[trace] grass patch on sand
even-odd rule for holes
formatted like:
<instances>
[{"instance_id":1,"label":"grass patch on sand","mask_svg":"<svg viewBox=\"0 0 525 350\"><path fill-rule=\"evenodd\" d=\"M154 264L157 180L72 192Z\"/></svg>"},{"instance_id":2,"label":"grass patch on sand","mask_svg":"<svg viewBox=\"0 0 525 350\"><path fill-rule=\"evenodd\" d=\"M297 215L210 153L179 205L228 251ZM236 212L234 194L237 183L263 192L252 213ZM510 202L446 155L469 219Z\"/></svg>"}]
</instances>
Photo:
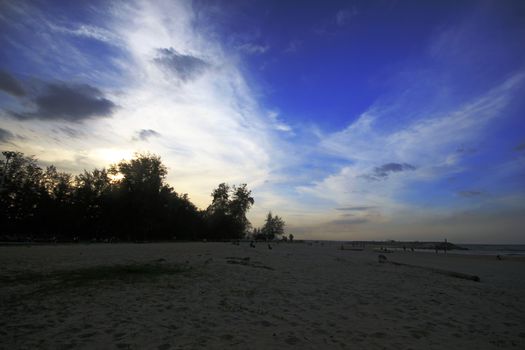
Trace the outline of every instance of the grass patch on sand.
<instances>
[{"instance_id":1,"label":"grass patch on sand","mask_svg":"<svg viewBox=\"0 0 525 350\"><path fill-rule=\"evenodd\" d=\"M165 276L181 274L186 274L192 269L189 266L173 265L162 263L136 263L132 264L104 266L99 266L69 270L54 271L49 273L27 272L21 272L13 274L0 276L0 283L6 286L21 286L23 285L37 287L35 291L41 292L56 289L60 289L80 287L95 285L99 283L116 282L132 283L147 281Z\"/></svg>"}]
</instances>

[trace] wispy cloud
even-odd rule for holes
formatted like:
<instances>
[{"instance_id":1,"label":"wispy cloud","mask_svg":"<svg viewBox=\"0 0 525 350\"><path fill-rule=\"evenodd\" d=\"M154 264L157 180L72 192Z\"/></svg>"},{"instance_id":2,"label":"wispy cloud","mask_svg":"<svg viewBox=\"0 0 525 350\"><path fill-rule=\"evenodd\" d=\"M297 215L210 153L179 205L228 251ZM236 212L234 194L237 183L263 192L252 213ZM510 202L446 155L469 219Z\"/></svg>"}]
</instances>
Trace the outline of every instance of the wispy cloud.
<instances>
[{"instance_id":1,"label":"wispy cloud","mask_svg":"<svg viewBox=\"0 0 525 350\"><path fill-rule=\"evenodd\" d=\"M464 190L462 191L458 191L457 194L462 197L469 198L477 197L483 195L483 193L482 191L472 190Z\"/></svg>"},{"instance_id":2,"label":"wispy cloud","mask_svg":"<svg viewBox=\"0 0 525 350\"><path fill-rule=\"evenodd\" d=\"M337 219L332 221L333 224L344 225L354 225L363 224L368 222L368 219L364 218L346 218L342 219Z\"/></svg>"},{"instance_id":3,"label":"wispy cloud","mask_svg":"<svg viewBox=\"0 0 525 350\"><path fill-rule=\"evenodd\" d=\"M245 43L238 46L237 49L242 52L249 54L262 54L268 51L271 48L267 45L262 45L251 43Z\"/></svg>"},{"instance_id":4,"label":"wispy cloud","mask_svg":"<svg viewBox=\"0 0 525 350\"><path fill-rule=\"evenodd\" d=\"M462 183L447 187L442 184L451 176L460 176L470 169L467 160L487 152L483 145L493 124L505 118L507 110L523 89L525 73L519 70L464 89L469 76L456 79L455 74L464 69L475 69L476 64L467 64L474 58L484 60L469 44L473 28L461 26L459 35L454 39L455 27L440 31L416 65L411 60L381 86L384 92L359 115L348 115L348 124L337 130L323 128L321 123L291 123L279 106L263 106L260 91L246 74L248 61L261 59L280 48L280 54L296 52L303 45L299 40L268 41L259 33L221 40L211 29L197 25L195 6L185 1L135 1L111 3L98 9L99 18L79 23L43 10L30 2L13 2L5 6L7 14L2 14L0 21L15 34L0 37L10 47L2 54L10 58L13 52L28 62L27 67L39 67L26 72L0 73L1 98L15 107L18 119L1 112L0 140L9 141L15 137L18 149L73 172L100 166L132 156L135 151L158 152L169 169L169 182L180 192L188 192L199 206L204 207L209 203L209 192L220 182L246 182L254 192L256 204L249 216L259 225L266 211L273 209L285 218L292 233L301 232L307 237L347 238L350 231L353 237L367 238L366 233L380 234L386 230L399 234L427 227L431 217L452 220L454 210L462 209L454 201L465 203L488 201L494 192L482 183ZM330 13L313 29L323 34L346 33L357 13L353 8ZM486 170L493 178L504 179L523 170L523 144L518 144L511 162ZM420 186L428 186L428 196L421 198ZM444 211L438 202L445 197L448 208ZM451 71L444 61L455 63ZM311 120L321 120L324 115L315 115ZM283 55L288 61L295 55Z\"/></svg>"},{"instance_id":5,"label":"wispy cloud","mask_svg":"<svg viewBox=\"0 0 525 350\"><path fill-rule=\"evenodd\" d=\"M337 25L341 27L349 23L353 17L357 16L358 12L356 8L354 7L350 9L344 9L337 11L336 15L335 16L335 21Z\"/></svg>"},{"instance_id":6,"label":"wispy cloud","mask_svg":"<svg viewBox=\"0 0 525 350\"><path fill-rule=\"evenodd\" d=\"M349 207L344 207L336 208L336 210L343 211L363 211L377 208L373 206L351 206Z\"/></svg>"},{"instance_id":7,"label":"wispy cloud","mask_svg":"<svg viewBox=\"0 0 525 350\"><path fill-rule=\"evenodd\" d=\"M285 53L294 53L298 51L301 47L303 45L303 41L301 40L291 40L288 44L284 50Z\"/></svg>"},{"instance_id":8,"label":"wispy cloud","mask_svg":"<svg viewBox=\"0 0 525 350\"><path fill-rule=\"evenodd\" d=\"M54 31L80 37L93 39L96 40L113 45L120 45L120 39L112 32L104 28L86 24L81 24L71 28L60 26L56 24L51 22L47 22L48 26Z\"/></svg>"},{"instance_id":9,"label":"wispy cloud","mask_svg":"<svg viewBox=\"0 0 525 350\"><path fill-rule=\"evenodd\" d=\"M525 76L523 72L518 72L485 93L453 108L448 107L446 112L429 111L417 119L408 121L394 128L384 126L391 112L391 106L374 105L354 122L343 130L325 136L320 143L320 147L329 154L345 159L347 163L336 172L319 181L315 181L310 185L303 185L296 187L299 192L328 200L337 205L350 207L375 207L384 215L376 218L369 218L367 224L371 225L378 220L383 221L408 210L412 204L402 199L407 189L416 184L441 180L452 174L463 172L462 157L469 157L469 152L457 152L458 146L478 141L483 136L487 126L493 121L503 117L505 109L523 84ZM370 182L370 178L387 180ZM327 209L325 215L330 216Z\"/></svg>"},{"instance_id":10,"label":"wispy cloud","mask_svg":"<svg viewBox=\"0 0 525 350\"><path fill-rule=\"evenodd\" d=\"M58 128L58 132L59 132L69 137L74 138L78 138L82 137L84 133L81 130L73 128L69 126L62 126Z\"/></svg>"},{"instance_id":11,"label":"wispy cloud","mask_svg":"<svg viewBox=\"0 0 525 350\"><path fill-rule=\"evenodd\" d=\"M210 191L221 182L239 183L246 182L254 191L272 178L287 156L278 152L281 142L278 135L293 130L276 114L266 110L259 105L238 66L238 58L225 51L220 42L208 39L193 25L194 13L189 3L181 2L154 3L138 1L131 3L115 4L108 8L104 30L97 30L93 27L77 27L73 24L61 23L62 29L54 28L56 40L60 42L73 35L93 38L102 41L118 38L119 44L110 61L115 60L126 74L121 74L118 80L97 80L104 88L96 88L93 83L76 83L84 79L65 71L58 73L59 83L42 83L35 94L27 98L27 105L19 106L25 113L17 113L18 119L5 119L5 128L27 137L19 145L20 149L35 156L45 162L54 163L69 171L80 171L84 168L107 165L132 156L134 152L146 150L160 154L169 169L169 181L181 192L190 194L197 205L204 207L208 204ZM46 23L53 21L34 9L39 21L30 25L50 30ZM75 61L78 71L89 71L92 62ZM77 50L81 54L84 47L68 46L67 50ZM50 65L61 61L56 56ZM256 207L253 214L262 216ZM173 13L177 13L177 21L172 20ZM134 142L133 138L148 142Z\"/></svg>"},{"instance_id":12,"label":"wispy cloud","mask_svg":"<svg viewBox=\"0 0 525 350\"><path fill-rule=\"evenodd\" d=\"M5 29L5 35L0 38L4 47L9 47L4 56L7 62L25 61L25 76L32 75L39 79L51 80L55 79L68 80L96 85L102 83L114 86L126 73L122 58L117 55L126 52L120 49L121 41L117 33L98 24L118 15L117 5L99 4L95 7L79 6L75 9L81 13L87 9L92 18L96 16L96 22L86 14L85 22L78 19L72 20L68 18L69 13L63 12L61 8L43 2L17 1L15 2L3 2L0 23ZM87 44L83 39L96 40L97 45Z\"/></svg>"},{"instance_id":13,"label":"wispy cloud","mask_svg":"<svg viewBox=\"0 0 525 350\"><path fill-rule=\"evenodd\" d=\"M291 126L285 123L281 120L280 120L278 112L270 111L268 115L270 122L274 129L279 131L291 133L293 130Z\"/></svg>"},{"instance_id":14,"label":"wispy cloud","mask_svg":"<svg viewBox=\"0 0 525 350\"><path fill-rule=\"evenodd\" d=\"M392 159L401 159L409 163L417 163L423 157L427 163L440 164L449 164L454 161L448 147L454 146L454 150L460 145L477 136L482 129L492 120L501 116L501 112L507 105L523 82L525 76L524 72L519 72L487 92L465 103L445 112L431 111L420 111L424 114L417 120L399 126L391 132L385 131L381 124L390 116L390 107L374 106L366 112L355 122L342 131L331 135L322 143L327 150L351 160L365 160L388 161Z\"/></svg>"},{"instance_id":15,"label":"wispy cloud","mask_svg":"<svg viewBox=\"0 0 525 350\"><path fill-rule=\"evenodd\" d=\"M326 35L330 36L335 35L341 31L352 22L353 18L359 15L359 12L355 6L350 8L345 8L337 10L334 14L327 18L314 25L313 31L318 35L324 36Z\"/></svg>"}]
</instances>

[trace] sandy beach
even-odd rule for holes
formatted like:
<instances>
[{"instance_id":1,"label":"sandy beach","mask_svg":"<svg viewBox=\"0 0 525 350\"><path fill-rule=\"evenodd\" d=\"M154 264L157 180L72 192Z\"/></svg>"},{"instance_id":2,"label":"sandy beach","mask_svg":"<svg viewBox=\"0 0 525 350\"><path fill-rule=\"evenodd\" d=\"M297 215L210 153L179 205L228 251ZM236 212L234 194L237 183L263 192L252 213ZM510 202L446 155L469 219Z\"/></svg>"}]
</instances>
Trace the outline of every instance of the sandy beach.
<instances>
[{"instance_id":1,"label":"sandy beach","mask_svg":"<svg viewBox=\"0 0 525 350\"><path fill-rule=\"evenodd\" d=\"M315 243L273 244L271 250L260 242L255 249L243 242L239 246L228 243L81 244L73 245L0 247L0 349L276 349L285 348L310 349L525 349L525 260L508 258L498 262L494 257L467 256L404 252L385 254L388 260L421 267L401 266L378 262L378 253L369 250L359 251L340 250L336 243ZM477 275L482 281L476 282L435 273L429 267Z\"/></svg>"}]
</instances>

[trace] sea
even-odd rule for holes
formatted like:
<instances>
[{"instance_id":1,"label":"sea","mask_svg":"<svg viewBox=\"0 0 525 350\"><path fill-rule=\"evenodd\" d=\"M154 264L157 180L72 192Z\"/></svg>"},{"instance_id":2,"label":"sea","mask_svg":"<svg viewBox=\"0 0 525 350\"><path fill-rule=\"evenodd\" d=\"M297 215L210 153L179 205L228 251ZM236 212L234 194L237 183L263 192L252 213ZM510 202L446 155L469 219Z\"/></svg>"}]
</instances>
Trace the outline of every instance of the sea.
<instances>
[{"instance_id":1,"label":"sea","mask_svg":"<svg viewBox=\"0 0 525 350\"><path fill-rule=\"evenodd\" d=\"M503 256L525 256L525 244L468 244L454 243L455 245L463 248L467 248L466 250L452 249L446 252L452 254L473 255L485 255L494 256L498 255ZM393 247L387 243L383 244L390 250L404 250L400 245ZM420 249L416 248L415 251L420 252L435 253L435 249ZM347 244L352 243L351 241L337 241L336 244ZM383 243L379 242L367 242L367 245L371 244L380 245ZM410 246L410 242L406 242L408 248Z\"/></svg>"},{"instance_id":2,"label":"sea","mask_svg":"<svg viewBox=\"0 0 525 350\"><path fill-rule=\"evenodd\" d=\"M513 256L525 256L525 245L511 244L498 244L494 245L480 244L455 244L458 246L463 247L469 250L453 250L449 253L458 254L481 255L490 255Z\"/></svg>"},{"instance_id":3,"label":"sea","mask_svg":"<svg viewBox=\"0 0 525 350\"><path fill-rule=\"evenodd\" d=\"M447 253L452 254L471 255L506 256L525 256L525 245L509 244L498 244L494 245L482 244L454 244L460 247L467 248L467 250L460 250L458 249L448 250ZM414 249L418 252L435 253L434 249ZM396 247L397 248L388 247L388 249L398 250L402 250L402 248ZM442 253L441 249L439 253Z\"/></svg>"}]
</instances>

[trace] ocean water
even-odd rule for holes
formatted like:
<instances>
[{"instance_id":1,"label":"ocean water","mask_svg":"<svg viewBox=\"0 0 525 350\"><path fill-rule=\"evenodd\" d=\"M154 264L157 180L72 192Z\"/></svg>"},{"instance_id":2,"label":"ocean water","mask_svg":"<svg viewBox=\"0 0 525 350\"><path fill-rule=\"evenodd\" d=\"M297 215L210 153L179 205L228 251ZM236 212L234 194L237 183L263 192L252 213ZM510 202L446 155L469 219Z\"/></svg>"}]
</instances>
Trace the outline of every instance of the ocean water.
<instances>
[{"instance_id":1,"label":"ocean water","mask_svg":"<svg viewBox=\"0 0 525 350\"><path fill-rule=\"evenodd\" d=\"M525 256L525 245L503 245L505 244L497 245L475 244L455 244L461 247L468 248L468 250L453 250L449 253L458 254L488 255L516 256Z\"/></svg>"},{"instance_id":2,"label":"ocean water","mask_svg":"<svg viewBox=\"0 0 525 350\"><path fill-rule=\"evenodd\" d=\"M450 254L477 255L523 256L525 256L525 244L463 244L453 243L457 246L467 248L467 250L448 250L447 253ZM403 250L401 243L397 242L397 246L392 246L388 243L374 242L367 242L366 245L384 246L390 250L399 251ZM435 254L435 249L420 249L416 248L415 251ZM340 244L347 244L350 248L351 241L346 242L344 241L333 242L333 243ZM410 242L406 242L407 250L410 250ZM443 250L439 250L438 254L443 254Z\"/></svg>"},{"instance_id":3,"label":"ocean water","mask_svg":"<svg viewBox=\"0 0 525 350\"><path fill-rule=\"evenodd\" d=\"M469 250L448 250L447 253L450 254L473 255L490 255L497 256L495 255L506 256L525 256L525 245L497 245L475 244L454 244L457 246L466 248ZM435 249L415 249L415 251L420 252L431 253L435 253ZM394 248L389 247L388 249L397 250L401 250L403 249L398 247ZM438 254L443 254L443 250L439 250Z\"/></svg>"}]
</instances>

